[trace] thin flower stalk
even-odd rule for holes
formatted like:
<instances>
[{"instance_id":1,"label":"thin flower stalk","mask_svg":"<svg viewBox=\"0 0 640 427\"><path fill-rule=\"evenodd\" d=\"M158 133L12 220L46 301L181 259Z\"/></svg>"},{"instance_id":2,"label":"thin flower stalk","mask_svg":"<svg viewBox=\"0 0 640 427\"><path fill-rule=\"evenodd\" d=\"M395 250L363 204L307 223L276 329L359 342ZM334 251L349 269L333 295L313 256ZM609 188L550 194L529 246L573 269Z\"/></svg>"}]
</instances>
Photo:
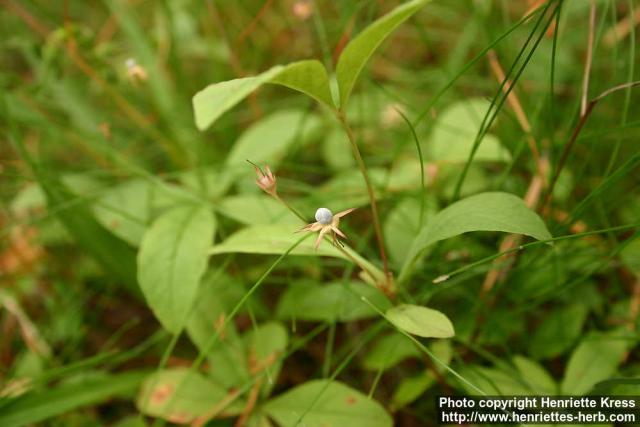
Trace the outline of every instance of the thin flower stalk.
<instances>
[{"instance_id":1,"label":"thin flower stalk","mask_svg":"<svg viewBox=\"0 0 640 427\"><path fill-rule=\"evenodd\" d=\"M339 112L337 115L338 119L342 125L349 140L357 163L365 182L371 206L371 210L372 214L375 233L381 259L382 259L384 271L388 283L388 287L393 289L393 280L389 269L387 256L385 250L382 229L380 222L374 190L363 159L352 131L343 113Z\"/></svg>"}]
</instances>

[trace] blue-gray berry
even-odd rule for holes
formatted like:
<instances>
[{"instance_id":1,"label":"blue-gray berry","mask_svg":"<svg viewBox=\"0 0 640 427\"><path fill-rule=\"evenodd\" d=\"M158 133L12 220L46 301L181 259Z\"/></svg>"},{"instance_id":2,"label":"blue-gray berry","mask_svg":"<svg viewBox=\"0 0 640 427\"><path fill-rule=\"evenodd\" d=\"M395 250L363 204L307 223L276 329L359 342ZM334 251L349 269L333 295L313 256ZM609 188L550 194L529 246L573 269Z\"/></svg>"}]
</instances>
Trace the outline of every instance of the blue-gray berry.
<instances>
[{"instance_id":1,"label":"blue-gray berry","mask_svg":"<svg viewBox=\"0 0 640 427\"><path fill-rule=\"evenodd\" d=\"M320 208L316 211L315 215L315 219L321 224L326 225L330 224L333 218L333 214L332 213L329 209L325 208Z\"/></svg>"}]
</instances>

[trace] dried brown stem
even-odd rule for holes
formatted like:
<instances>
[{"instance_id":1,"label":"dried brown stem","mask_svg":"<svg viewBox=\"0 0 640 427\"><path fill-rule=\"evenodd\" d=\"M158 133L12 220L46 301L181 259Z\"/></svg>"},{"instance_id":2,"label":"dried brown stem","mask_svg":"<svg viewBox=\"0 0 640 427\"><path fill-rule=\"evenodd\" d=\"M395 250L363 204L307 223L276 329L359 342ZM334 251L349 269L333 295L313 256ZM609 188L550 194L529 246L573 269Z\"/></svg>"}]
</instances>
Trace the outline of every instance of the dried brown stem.
<instances>
[{"instance_id":1,"label":"dried brown stem","mask_svg":"<svg viewBox=\"0 0 640 427\"><path fill-rule=\"evenodd\" d=\"M597 103L605 97L617 91L634 87L640 85L640 81L634 81L613 87L603 92L588 103L584 114L580 118L569 139L563 150L561 157L553 177L547 190L547 194L543 206L543 212L549 211L549 207L551 202L554 187L561 172L576 141L578 136Z\"/></svg>"},{"instance_id":2,"label":"dried brown stem","mask_svg":"<svg viewBox=\"0 0 640 427\"><path fill-rule=\"evenodd\" d=\"M194 420L191 424L192 427L201 427L208 423L212 419L221 412L228 406L236 400L242 395L241 390L237 389L230 392L220 401L206 414L199 417Z\"/></svg>"},{"instance_id":3,"label":"dried brown stem","mask_svg":"<svg viewBox=\"0 0 640 427\"><path fill-rule=\"evenodd\" d=\"M535 162L538 175L545 179L541 157L536 141L532 134L532 129L515 90L510 90L512 85L511 81L506 80L506 76L499 62L495 51L491 50L488 52L489 66L499 82L507 81L503 88L503 92L508 93L507 101L513 111L520 126L526 135L526 140Z\"/></svg>"},{"instance_id":4,"label":"dried brown stem","mask_svg":"<svg viewBox=\"0 0 640 427\"><path fill-rule=\"evenodd\" d=\"M234 425L236 427L244 427L248 420L255 406L258 399L260 390L263 382L263 378L259 378L253 385L249 393L248 399L246 404L240 416Z\"/></svg>"},{"instance_id":5,"label":"dried brown stem","mask_svg":"<svg viewBox=\"0 0 640 427\"><path fill-rule=\"evenodd\" d=\"M50 357L52 353L51 349L41 336L37 328L22 308L19 303L14 297L3 290L0 290L0 306L4 307L17 321L20 327L21 333L26 344L33 352L46 358Z\"/></svg>"},{"instance_id":6,"label":"dried brown stem","mask_svg":"<svg viewBox=\"0 0 640 427\"><path fill-rule=\"evenodd\" d=\"M50 30L47 26L40 21L33 15L23 6L16 2L9 0L5 0L7 1L2 2L7 9L15 14L30 28L41 37L44 39L48 37Z\"/></svg>"},{"instance_id":7,"label":"dried brown stem","mask_svg":"<svg viewBox=\"0 0 640 427\"><path fill-rule=\"evenodd\" d=\"M245 40L249 35L255 28L257 24L267 11L272 4L274 0L266 0L256 15L252 20L245 28L242 32L238 37L235 43L235 48L237 49L243 44Z\"/></svg>"},{"instance_id":8,"label":"dried brown stem","mask_svg":"<svg viewBox=\"0 0 640 427\"><path fill-rule=\"evenodd\" d=\"M239 78L244 77L245 73L241 62L238 56L235 48L230 41L224 25L224 23L213 0L209 0L207 4L210 15L215 25L219 30L219 35L227 47L229 54L229 60L233 73ZM263 114L257 100L257 92L253 92L248 96L249 103L254 119L258 118Z\"/></svg>"},{"instance_id":9,"label":"dried brown stem","mask_svg":"<svg viewBox=\"0 0 640 427\"><path fill-rule=\"evenodd\" d=\"M487 295L491 290L497 281L504 277L515 261L516 251L498 259L493 261L493 265L491 269L487 274L483 282L481 293L481 298ZM531 181L525 197L525 204L531 209L535 209L539 202L544 186L544 181L541 175L535 175ZM499 249L499 253L506 252L516 248L520 243L522 236L515 234L509 234L502 242ZM545 173L548 169L548 163L545 158L542 168ZM512 261L507 264L503 264L507 258L512 258Z\"/></svg>"}]
</instances>

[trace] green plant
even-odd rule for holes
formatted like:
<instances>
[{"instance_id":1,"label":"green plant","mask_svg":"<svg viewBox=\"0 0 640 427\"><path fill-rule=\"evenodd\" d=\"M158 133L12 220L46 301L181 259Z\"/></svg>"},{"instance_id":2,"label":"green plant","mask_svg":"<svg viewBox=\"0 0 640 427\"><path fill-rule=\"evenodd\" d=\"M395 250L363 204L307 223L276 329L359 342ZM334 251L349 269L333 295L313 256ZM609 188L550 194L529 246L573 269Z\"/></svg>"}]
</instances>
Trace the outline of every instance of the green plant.
<instances>
[{"instance_id":1,"label":"green plant","mask_svg":"<svg viewBox=\"0 0 640 427\"><path fill-rule=\"evenodd\" d=\"M10 158L1 197L8 202L0 220L16 220L0 255L7 283L0 296L12 338L0 344L0 355L11 354L0 375L0 425L111 423L264 426L323 425L384 426L433 421L432 396L447 394L585 394L594 391L627 393L637 389L638 359L631 351L638 343L637 183L633 175L640 155L627 141L637 136L634 96L635 33L616 43L612 61L596 61L593 50L606 41L620 14L635 16L634 2L597 2L598 13L570 1L552 0L526 11L507 3L407 1L379 17L375 2L304 3L311 8L310 35L286 34L288 42L317 38L323 58L270 66L273 61L298 56L293 46L286 56L261 38L260 18L276 26L286 21L270 2L194 5L189 2L154 2L154 18L137 15L120 1L105 0L105 11L91 12L76 3L57 29L32 4L7 1L7 10L30 26L2 45L27 63L11 65L29 73L29 85L8 71L1 76L13 89L2 95L1 115ZM406 25L389 60L374 61L372 78L366 65L389 36L417 13L414 26ZM225 31L224 13L239 18L248 13L249 21L233 43ZM587 54L569 19L589 15ZM13 251L28 261L52 260L30 270L11 260ZM107 16L102 31L91 31L90 18ZM222 33L197 32L205 18ZM122 41L107 43L115 30L107 22L117 22ZM115 396L114 414L96 409ZM594 66L567 61L562 48ZM351 32L367 15L373 21L352 37ZM449 44L451 28L461 33L454 50ZM282 88L268 89L267 83L300 92L289 98ZM248 78L243 67L268 70ZM327 30L338 47L331 58ZM506 73L497 58L513 58ZM613 77L600 85L590 74ZM339 11L336 23L325 16L334 8ZM597 145L600 139L613 143L613 151ZM481 66L486 59L495 78ZM40 240L29 237L34 224ZM23 187L20 176L35 182Z\"/></svg>"}]
</instances>

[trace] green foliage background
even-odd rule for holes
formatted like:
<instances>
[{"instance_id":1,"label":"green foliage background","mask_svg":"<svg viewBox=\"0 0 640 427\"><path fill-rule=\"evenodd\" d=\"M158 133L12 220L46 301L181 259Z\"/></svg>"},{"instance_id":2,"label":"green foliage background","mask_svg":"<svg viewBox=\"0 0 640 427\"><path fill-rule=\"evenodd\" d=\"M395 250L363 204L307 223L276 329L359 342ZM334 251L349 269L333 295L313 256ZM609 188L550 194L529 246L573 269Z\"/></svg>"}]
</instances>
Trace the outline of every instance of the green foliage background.
<instances>
[{"instance_id":1,"label":"green foliage background","mask_svg":"<svg viewBox=\"0 0 640 427\"><path fill-rule=\"evenodd\" d=\"M435 425L434 395L640 394L640 359L637 352L640 304L639 89L628 83L638 80L637 28L622 25L640 12L636 0L552 0L548 2L434 1L161 1L44 2L4 0L0 14L1 143L0 148L0 425L158 425L162 423L269 426ZM358 210L340 219L339 227L348 237L343 248L325 240L314 250L315 235L296 233L320 207ZM384 261L376 243L375 218L352 142L359 147L375 197L392 281L385 282ZM256 173L247 160L276 173L278 198L268 196L255 183ZM495 74L496 63L514 86Z\"/></svg>"}]
</instances>

